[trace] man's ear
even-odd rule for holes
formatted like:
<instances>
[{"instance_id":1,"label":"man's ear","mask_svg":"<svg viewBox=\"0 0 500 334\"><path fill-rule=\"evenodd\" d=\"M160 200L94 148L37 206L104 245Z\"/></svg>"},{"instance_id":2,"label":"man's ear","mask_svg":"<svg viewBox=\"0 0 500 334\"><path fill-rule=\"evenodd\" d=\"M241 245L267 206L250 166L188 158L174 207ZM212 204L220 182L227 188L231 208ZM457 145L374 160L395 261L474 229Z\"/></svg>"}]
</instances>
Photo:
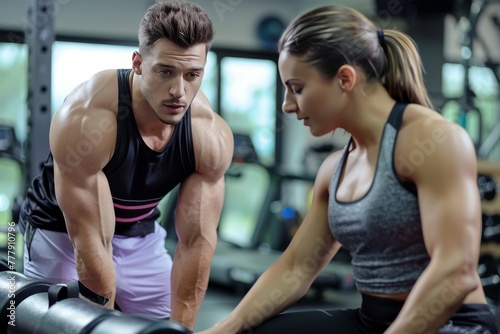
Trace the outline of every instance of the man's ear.
<instances>
[{"instance_id":1,"label":"man's ear","mask_svg":"<svg viewBox=\"0 0 500 334\"><path fill-rule=\"evenodd\" d=\"M134 51L132 57L132 68L135 74L140 75L142 74L142 66L141 68L142 62L142 57L140 53L136 51Z\"/></svg>"},{"instance_id":2,"label":"man's ear","mask_svg":"<svg viewBox=\"0 0 500 334\"><path fill-rule=\"evenodd\" d=\"M339 80L339 85L341 89L345 92L349 92L353 90L356 84L357 80L357 75L356 71L353 66L349 65L342 65L339 69L337 73L337 76Z\"/></svg>"}]
</instances>

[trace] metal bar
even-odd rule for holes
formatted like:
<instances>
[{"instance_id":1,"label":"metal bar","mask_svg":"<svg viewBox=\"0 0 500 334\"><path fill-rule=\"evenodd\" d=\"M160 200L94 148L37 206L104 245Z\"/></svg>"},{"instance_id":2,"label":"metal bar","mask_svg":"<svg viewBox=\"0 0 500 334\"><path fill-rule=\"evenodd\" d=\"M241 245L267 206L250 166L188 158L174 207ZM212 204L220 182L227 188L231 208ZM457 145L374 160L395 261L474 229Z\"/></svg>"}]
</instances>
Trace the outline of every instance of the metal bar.
<instances>
[{"instance_id":1,"label":"metal bar","mask_svg":"<svg viewBox=\"0 0 500 334\"><path fill-rule=\"evenodd\" d=\"M40 173L41 168L47 157L49 152L49 130L51 118L51 62L52 54L51 50L54 39L54 19L55 13L53 0L30 0L28 11L28 15L29 21L26 30L26 38L29 48L28 83L28 108L29 112L28 121L28 134L26 160L26 172L27 184L31 183L32 179Z\"/></svg>"}]
</instances>

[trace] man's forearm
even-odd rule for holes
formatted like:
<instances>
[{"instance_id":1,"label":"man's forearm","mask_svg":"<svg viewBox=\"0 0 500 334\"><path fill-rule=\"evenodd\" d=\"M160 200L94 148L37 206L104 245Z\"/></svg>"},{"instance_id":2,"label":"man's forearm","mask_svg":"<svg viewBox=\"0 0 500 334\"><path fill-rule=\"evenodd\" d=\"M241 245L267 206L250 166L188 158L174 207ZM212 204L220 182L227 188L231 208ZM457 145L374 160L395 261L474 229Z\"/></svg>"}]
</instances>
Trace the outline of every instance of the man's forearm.
<instances>
[{"instance_id":1,"label":"man's forearm","mask_svg":"<svg viewBox=\"0 0 500 334\"><path fill-rule=\"evenodd\" d=\"M171 280L171 289L172 293L171 306L171 319L181 323L192 330L194 328L195 320L207 289L210 270L210 266L213 255L213 249L206 246L193 244L188 247L178 246L175 253L173 264Z\"/></svg>"},{"instance_id":2,"label":"man's forearm","mask_svg":"<svg viewBox=\"0 0 500 334\"><path fill-rule=\"evenodd\" d=\"M76 267L79 279L85 286L94 292L110 299L106 306L109 308L114 308L114 304L116 289L116 275L111 253L111 250L105 251L79 250L75 249L75 255Z\"/></svg>"}]
</instances>

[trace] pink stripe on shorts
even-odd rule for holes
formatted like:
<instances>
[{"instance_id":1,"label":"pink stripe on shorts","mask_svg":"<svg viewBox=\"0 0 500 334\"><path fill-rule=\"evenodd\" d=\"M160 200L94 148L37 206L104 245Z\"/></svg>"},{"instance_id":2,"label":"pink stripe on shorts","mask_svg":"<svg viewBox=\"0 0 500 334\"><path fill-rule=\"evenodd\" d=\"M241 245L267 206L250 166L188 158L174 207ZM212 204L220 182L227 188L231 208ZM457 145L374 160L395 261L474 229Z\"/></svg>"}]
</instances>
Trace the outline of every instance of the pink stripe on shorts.
<instances>
[{"instance_id":1,"label":"pink stripe on shorts","mask_svg":"<svg viewBox=\"0 0 500 334\"><path fill-rule=\"evenodd\" d=\"M147 315L160 318L170 318L171 306L170 300L171 296L170 277L172 265L172 259L165 249L166 230L155 222L155 232L142 237L134 237L114 236L112 241L113 249L113 259L115 267L117 285L116 296L116 302L124 314ZM78 279L76 272L73 247L66 233L55 232L36 228L30 250L31 262L28 257L28 252L25 245L24 258L24 274L29 277L46 280L56 283L64 283L74 281Z\"/></svg>"}]
</instances>

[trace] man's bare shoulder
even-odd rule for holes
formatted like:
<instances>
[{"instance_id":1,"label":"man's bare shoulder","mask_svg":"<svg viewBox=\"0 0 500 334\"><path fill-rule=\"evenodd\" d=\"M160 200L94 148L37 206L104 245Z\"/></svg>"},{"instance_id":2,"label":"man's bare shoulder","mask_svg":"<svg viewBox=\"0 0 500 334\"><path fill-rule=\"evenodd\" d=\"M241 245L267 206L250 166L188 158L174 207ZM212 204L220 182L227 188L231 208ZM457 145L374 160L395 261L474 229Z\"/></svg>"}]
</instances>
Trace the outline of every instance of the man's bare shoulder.
<instances>
[{"instance_id":1,"label":"man's bare shoulder","mask_svg":"<svg viewBox=\"0 0 500 334\"><path fill-rule=\"evenodd\" d=\"M214 110L210 102L204 93L200 91L193 100L191 104L191 109L192 117L193 121L202 122L212 122L218 115Z\"/></svg>"},{"instance_id":2,"label":"man's bare shoulder","mask_svg":"<svg viewBox=\"0 0 500 334\"><path fill-rule=\"evenodd\" d=\"M203 93L199 93L192 102L191 107L193 132L195 132L201 135L206 135L210 137L214 137L213 134L224 135L232 135L230 127L222 117L214 111L209 101Z\"/></svg>"},{"instance_id":3,"label":"man's bare shoulder","mask_svg":"<svg viewBox=\"0 0 500 334\"><path fill-rule=\"evenodd\" d=\"M60 108L54 115L51 126L52 130L57 130L58 127L64 127L65 131L71 129L75 126L75 130L81 127L85 124L96 126L105 118L109 122L116 118L116 114L118 107L118 90L116 82L117 78L115 69L98 72L87 81L82 83L73 90L67 97Z\"/></svg>"},{"instance_id":4,"label":"man's bare shoulder","mask_svg":"<svg viewBox=\"0 0 500 334\"><path fill-rule=\"evenodd\" d=\"M117 97L118 99L117 84L111 84L117 80L116 70L98 72L88 80L75 88L68 96L60 108L53 117L50 130L50 146L56 161L67 159L67 152L68 148L75 152L82 151L80 159L101 168L110 158L114 149L116 134L116 113L118 108Z\"/></svg>"},{"instance_id":5,"label":"man's bare shoulder","mask_svg":"<svg viewBox=\"0 0 500 334\"><path fill-rule=\"evenodd\" d=\"M86 108L91 107L116 111L118 103L118 87L116 70L105 70L96 73L86 81L74 88L66 98L61 108Z\"/></svg>"},{"instance_id":6,"label":"man's bare shoulder","mask_svg":"<svg viewBox=\"0 0 500 334\"><path fill-rule=\"evenodd\" d=\"M214 111L210 103L204 94L200 92L195 98L191 104L193 141L195 150L197 170L201 172L206 171L217 175L226 171L232 159L234 144L233 134L229 126L223 118Z\"/></svg>"}]
</instances>

